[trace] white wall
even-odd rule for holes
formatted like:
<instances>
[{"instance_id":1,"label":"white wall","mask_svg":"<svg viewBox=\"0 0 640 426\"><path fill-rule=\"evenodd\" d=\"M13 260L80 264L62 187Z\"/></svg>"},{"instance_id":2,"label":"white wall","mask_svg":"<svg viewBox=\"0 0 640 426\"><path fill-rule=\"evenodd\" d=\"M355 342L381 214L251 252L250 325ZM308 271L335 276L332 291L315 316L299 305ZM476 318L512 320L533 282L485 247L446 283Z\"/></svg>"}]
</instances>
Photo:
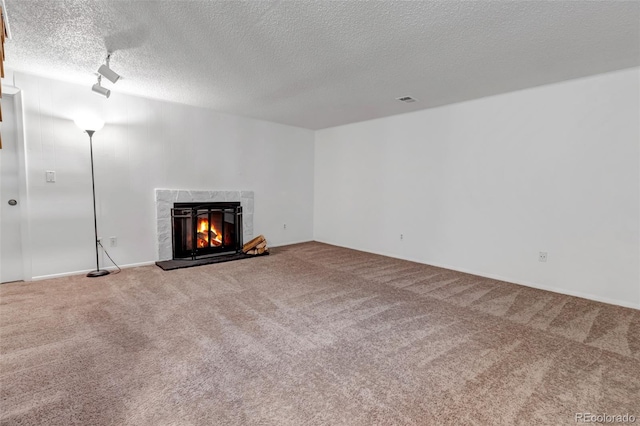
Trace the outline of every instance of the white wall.
<instances>
[{"instance_id":1,"label":"white wall","mask_svg":"<svg viewBox=\"0 0 640 426\"><path fill-rule=\"evenodd\" d=\"M412 260L628 306L640 307L640 252L639 248L640 194L640 146L639 69L635 68L417 112L317 131L315 146L315 191L314 238L319 241ZM539 251L548 251L548 263L537 262Z\"/></svg>"},{"instance_id":2,"label":"white wall","mask_svg":"<svg viewBox=\"0 0 640 426\"><path fill-rule=\"evenodd\" d=\"M94 151L99 232L102 237L118 236L118 247L108 249L115 261L124 265L154 261L157 257L154 188L182 189L255 190L254 234L263 233L272 246L311 240L313 229L313 131L218 113L204 109L119 94L116 87L109 100L92 94L89 86L81 86L15 72L15 85L23 90L29 199L30 241L32 248L32 275L36 277L92 269L95 265L93 245L93 224L88 136L74 125L73 120L77 114L88 111L97 112L108 124L94 136ZM45 183L45 170L57 171L57 183Z\"/></svg>"}]
</instances>

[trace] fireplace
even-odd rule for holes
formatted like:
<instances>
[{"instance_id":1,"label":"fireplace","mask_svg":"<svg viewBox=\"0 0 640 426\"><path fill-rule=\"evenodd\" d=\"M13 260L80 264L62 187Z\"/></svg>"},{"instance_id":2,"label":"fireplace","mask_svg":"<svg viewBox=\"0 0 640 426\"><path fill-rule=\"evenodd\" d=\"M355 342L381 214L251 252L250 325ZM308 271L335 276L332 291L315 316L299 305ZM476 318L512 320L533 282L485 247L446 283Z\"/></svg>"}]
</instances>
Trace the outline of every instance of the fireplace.
<instances>
[{"instance_id":1,"label":"fireplace","mask_svg":"<svg viewBox=\"0 0 640 426\"><path fill-rule=\"evenodd\" d=\"M240 202L176 202L171 210L173 259L197 259L216 255L241 252L243 243L242 207Z\"/></svg>"}]
</instances>

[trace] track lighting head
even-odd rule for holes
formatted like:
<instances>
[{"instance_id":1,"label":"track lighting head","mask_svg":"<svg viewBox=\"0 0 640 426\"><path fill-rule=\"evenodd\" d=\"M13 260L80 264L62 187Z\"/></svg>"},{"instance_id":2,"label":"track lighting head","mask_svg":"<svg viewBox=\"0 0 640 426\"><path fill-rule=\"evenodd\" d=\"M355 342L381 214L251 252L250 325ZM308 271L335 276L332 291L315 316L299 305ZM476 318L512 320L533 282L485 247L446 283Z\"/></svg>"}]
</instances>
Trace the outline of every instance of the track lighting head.
<instances>
[{"instance_id":1,"label":"track lighting head","mask_svg":"<svg viewBox=\"0 0 640 426\"><path fill-rule=\"evenodd\" d=\"M97 83L92 86L92 91L103 96L107 98L109 98L110 94L110 90L105 88L101 86L101 76L98 76L98 80Z\"/></svg>"},{"instance_id":2,"label":"track lighting head","mask_svg":"<svg viewBox=\"0 0 640 426\"><path fill-rule=\"evenodd\" d=\"M119 80L120 76L119 74L112 70L109 66L110 58L111 54L109 53L106 58L105 63L99 67L98 72L100 74L106 78L113 83L115 83Z\"/></svg>"},{"instance_id":3,"label":"track lighting head","mask_svg":"<svg viewBox=\"0 0 640 426\"><path fill-rule=\"evenodd\" d=\"M98 70L98 74L99 73L113 83L116 83L120 77L121 76L112 70L106 65L101 65Z\"/></svg>"}]
</instances>

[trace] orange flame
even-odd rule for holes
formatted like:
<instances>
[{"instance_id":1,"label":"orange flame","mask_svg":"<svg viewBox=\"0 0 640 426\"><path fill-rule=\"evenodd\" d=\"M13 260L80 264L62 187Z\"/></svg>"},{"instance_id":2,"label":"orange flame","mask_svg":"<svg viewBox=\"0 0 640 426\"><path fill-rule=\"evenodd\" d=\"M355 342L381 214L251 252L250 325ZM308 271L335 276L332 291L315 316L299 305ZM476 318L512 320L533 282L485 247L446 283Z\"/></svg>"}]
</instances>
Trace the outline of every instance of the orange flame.
<instances>
[{"instance_id":1,"label":"orange flame","mask_svg":"<svg viewBox=\"0 0 640 426\"><path fill-rule=\"evenodd\" d=\"M222 245L221 235L219 231L218 232L212 224L209 232L209 220L202 218L198 218L197 231L197 244L198 248L213 247Z\"/></svg>"}]
</instances>

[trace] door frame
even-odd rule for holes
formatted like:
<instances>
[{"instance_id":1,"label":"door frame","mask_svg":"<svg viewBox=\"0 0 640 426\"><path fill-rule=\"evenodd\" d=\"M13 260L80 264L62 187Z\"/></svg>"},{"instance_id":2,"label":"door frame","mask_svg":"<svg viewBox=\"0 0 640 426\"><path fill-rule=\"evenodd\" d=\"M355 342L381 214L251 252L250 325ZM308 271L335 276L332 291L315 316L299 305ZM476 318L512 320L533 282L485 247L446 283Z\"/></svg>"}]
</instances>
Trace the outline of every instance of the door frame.
<instances>
[{"instance_id":1,"label":"door frame","mask_svg":"<svg viewBox=\"0 0 640 426\"><path fill-rule=\"evenodd\" d=\"M21 234L22 249L23 277L23 281L32 281L32 261L30 237L29 196L27 170L26 164L27 158L27 153L25 140L24 121L24 113L22 91L17 87L3 84L2 95L13 99L14 107L13 113L15 118L16 134L16 147L18 159L18 179L19 201L17 207L19 207Z\"/></svg>"}]
</instances>

